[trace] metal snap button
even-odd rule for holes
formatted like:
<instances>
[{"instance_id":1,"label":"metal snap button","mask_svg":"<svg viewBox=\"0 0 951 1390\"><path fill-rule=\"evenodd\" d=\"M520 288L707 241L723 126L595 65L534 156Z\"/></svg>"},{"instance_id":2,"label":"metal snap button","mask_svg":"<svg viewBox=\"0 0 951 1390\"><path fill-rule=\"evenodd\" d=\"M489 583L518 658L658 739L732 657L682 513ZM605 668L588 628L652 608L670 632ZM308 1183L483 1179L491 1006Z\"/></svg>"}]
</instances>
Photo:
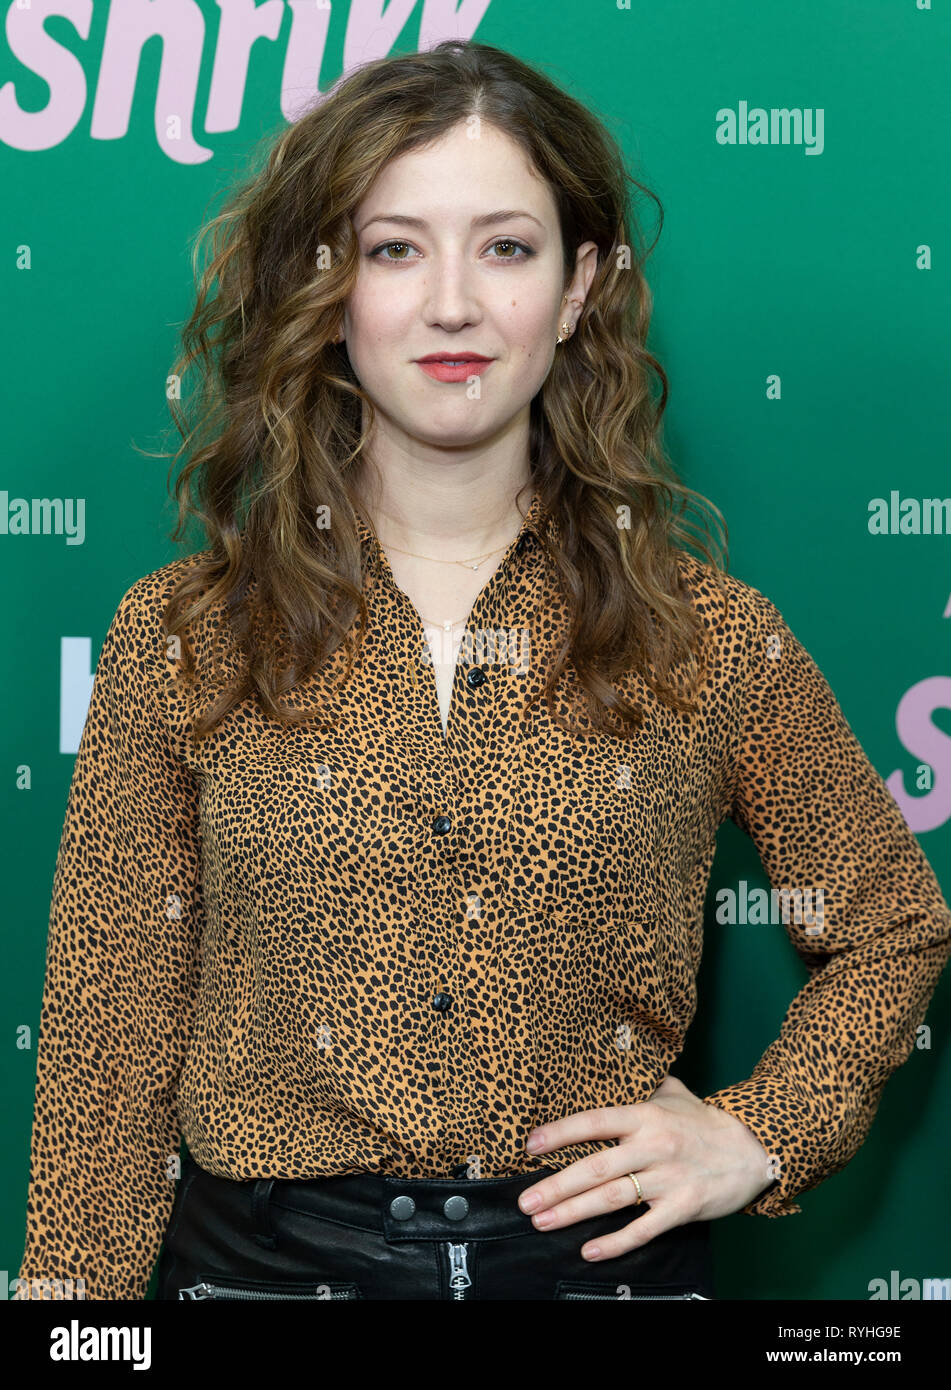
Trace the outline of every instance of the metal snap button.
<instances>
[{"instance_id":1,"label":"metal snap button","mask_svg":"<svg viewBox=\"0 0 951 1390\"><path fill-rule=\"evenodd\" d=\"M390 1205L390 1212L394 1219L403 1221L409 1219L414 1215L416 1208L415 1201L410 1197L406 1195L401 1195L393 1199Z\"/></svg>"},{"instance_id":2,"label":"metal snap button","mask_svg":"<svg viewBox=\"0 0 951 1390\"><path fill-rule=\"evenodd\" d=\"M454 1195L445 1201L443 1211L448 1220L457 1221L461 1220L468 1214L469 1208L469 1204L466 1198L460 1195Z\"/></svg>"}]
</instances>

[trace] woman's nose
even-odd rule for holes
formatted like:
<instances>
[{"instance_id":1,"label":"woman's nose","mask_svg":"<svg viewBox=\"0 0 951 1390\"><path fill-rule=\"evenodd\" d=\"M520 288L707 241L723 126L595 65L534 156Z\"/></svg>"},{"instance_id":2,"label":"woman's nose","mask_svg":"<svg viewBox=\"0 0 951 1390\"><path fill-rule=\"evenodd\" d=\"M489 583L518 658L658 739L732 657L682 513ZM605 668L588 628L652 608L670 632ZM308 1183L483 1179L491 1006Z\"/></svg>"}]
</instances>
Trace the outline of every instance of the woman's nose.
<instances>
[{"instance_id":1,"label":"woman's nose","mask_svg":"<svg viewBox=\"0 0 951 1390\"><path fill-rule=\"evenodd\" d=\"M469 269L455 261L430 268L427 279L424 313L428 321L447 327L457 327L467 322L477 321L481 316L481 309Z\"/></svg>"}]
</instances>

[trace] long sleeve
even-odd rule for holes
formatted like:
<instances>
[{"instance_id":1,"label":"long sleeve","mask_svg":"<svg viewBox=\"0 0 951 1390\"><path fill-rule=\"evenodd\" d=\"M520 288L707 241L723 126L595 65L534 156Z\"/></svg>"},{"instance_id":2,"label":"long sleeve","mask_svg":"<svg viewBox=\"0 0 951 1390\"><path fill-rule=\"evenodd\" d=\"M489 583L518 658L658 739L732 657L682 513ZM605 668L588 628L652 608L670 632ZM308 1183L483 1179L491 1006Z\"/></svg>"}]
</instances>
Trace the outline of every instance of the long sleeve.
<instances>
[{"instance_id":1,"label":"long sleeve","mask_svg":"<svg viewBox=\"0 0 951 1390\"><path fill-rule=\"evenodd\" d=\"M144 1298L171 1210L180 1137L175 1094L195 1014L202 913L197 798L195 779L176 755L175 739L163 714L164 647L151 575L125 593L103 643L73 774L53 883L38 1048L25 1247L20 1280L85 1281L86 1299ZM18 1285L16 1298L52 1297L33 1282Z\"/></svg>"},{"instance_id":2,"label":"long sleeve","mask_svg":"<svg viewBox=\"0 0 951 1390\"><path fill-rule=\"evenodd\" d=\"M703 1098L746 1124L776 1161L777 1179L743 1211L775 1217L802 1211L792 1198L842 1169L866 1138L888 1076L906 1060L951 947L951 915L933 871L889 791L859 744L825 678L771 601L747 585L752 601L750 657L732 762L734 777L729 815L754 841L775 894L789 890L786 932L811 977L790 1004L779 1033L748 1078ZM815 912L795 914L796 890Z\"/></svg>"}]
</instances>

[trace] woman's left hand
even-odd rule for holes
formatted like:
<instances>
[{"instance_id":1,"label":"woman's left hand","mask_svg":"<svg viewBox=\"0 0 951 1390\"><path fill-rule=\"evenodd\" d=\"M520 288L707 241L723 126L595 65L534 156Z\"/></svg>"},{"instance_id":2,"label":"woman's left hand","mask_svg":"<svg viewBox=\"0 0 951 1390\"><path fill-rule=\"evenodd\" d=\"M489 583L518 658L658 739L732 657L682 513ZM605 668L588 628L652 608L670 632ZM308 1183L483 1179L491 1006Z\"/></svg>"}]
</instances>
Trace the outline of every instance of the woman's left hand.
<instances>
[{"instance_id":1,"label":"woman's left hand","mask_svg":"<svg viewBox=\"0 0 951 1390\"><path fill-rule=\"evenodd\" d=\"M622 1228L581 1248L584 1258L612 1258L643 1245L662 1232L691 1221L712 1219L733 1213L749 1203L778 1176L776 1163L749 1129L734 1116L705 1103L676 1078L668 1074L649 1100L626 1106L598 1108L572 1114L534 1131L545 1141L531 1153L545 1153L573 1143L617 1138L620 1142L573 1163L522 1192L518 1206L531 1212L536 1229L547 1230L638 1204L637 1191L628 1173L636 1172L648 1210ZM536 1207L528 1208L531 1197L538 1198Z\"/></svg>"}]
</instances>

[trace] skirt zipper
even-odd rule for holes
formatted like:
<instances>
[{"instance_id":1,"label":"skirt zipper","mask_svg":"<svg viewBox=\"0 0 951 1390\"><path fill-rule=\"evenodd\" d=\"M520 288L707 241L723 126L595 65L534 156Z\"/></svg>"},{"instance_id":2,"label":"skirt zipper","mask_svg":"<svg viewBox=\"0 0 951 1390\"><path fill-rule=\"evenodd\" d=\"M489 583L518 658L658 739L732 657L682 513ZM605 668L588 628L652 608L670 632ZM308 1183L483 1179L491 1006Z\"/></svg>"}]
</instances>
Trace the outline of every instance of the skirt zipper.
<instances>
[{"instance_id":1,"label":"skirt zipper","mask_svg":"<svg viewBox=\"0 0 951 1390\"><path fill-rule=\"evenodd\" d=\"M631 1301L639 1301L698 1300L708 1301L705 1296L692 1292L680 1294L648 1294L644 1295L632 1294L628 1296ZM612 1294L577 1292L567 1292L563 1297L567 1300L593 1300L625 1301L618 1295Z\"/></svg>"},{"instance_id":2,"label":"skirt zipper","mask_svg":"<svg viewBox=\"0 0 951 1390\"><path fill-rule=\"evenodd\" d=\"M472 1283L467 1266L467 1244L456 1244L449 1242L447 1246L449 1265L449 1280L453 1300L464 1300L466 1296L465 1291Z\"/></svg>"},{"instance_id":3,"label":"skirt zipper","mask_svg":"<svg viewBox=\"0 0 951 1390\"><path fill-rule=\"evenodd\" d=\"M179 1290L179 1299L184 1300L218 1299L297 1300L322 1300L323 1295L311 1293L304 1294L263 1291L236 1287L225 1287L208 1282L203 1282ZM348 1292L331 1290L328 1295L329 1299L348 1299L353 1296Z\"/></svg>"}]
</instances>

